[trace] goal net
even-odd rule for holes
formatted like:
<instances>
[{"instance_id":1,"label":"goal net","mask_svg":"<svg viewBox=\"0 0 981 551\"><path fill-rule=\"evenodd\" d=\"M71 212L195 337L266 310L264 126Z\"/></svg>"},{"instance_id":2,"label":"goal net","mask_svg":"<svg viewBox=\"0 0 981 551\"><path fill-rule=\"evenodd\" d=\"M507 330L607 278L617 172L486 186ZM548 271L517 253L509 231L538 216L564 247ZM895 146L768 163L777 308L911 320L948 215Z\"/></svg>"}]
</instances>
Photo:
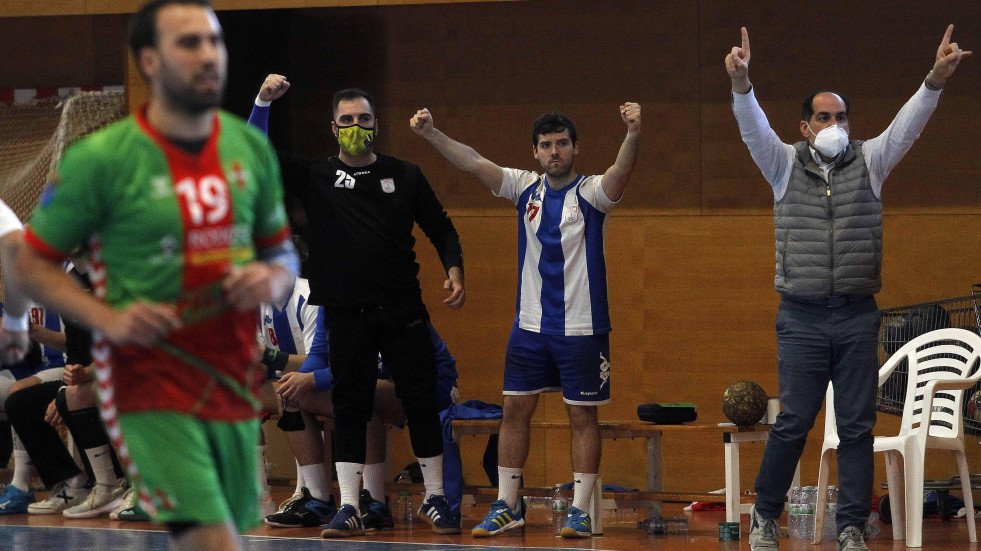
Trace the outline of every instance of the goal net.
<instances>
[{"instance_id":1,"label":"goal net","mask_svg":"<svg viewBox=\"0 0 981 551\"><path fill-rule=\"evenodd\" d=\"M77 91L65 97L55 97L14 104L0 104L0 196L22 220L26 220L36 205L41 191L66 147L79 138L123 117L126 113L124 94L121 89L97 91Z\"/></svg>"}]
</instances>

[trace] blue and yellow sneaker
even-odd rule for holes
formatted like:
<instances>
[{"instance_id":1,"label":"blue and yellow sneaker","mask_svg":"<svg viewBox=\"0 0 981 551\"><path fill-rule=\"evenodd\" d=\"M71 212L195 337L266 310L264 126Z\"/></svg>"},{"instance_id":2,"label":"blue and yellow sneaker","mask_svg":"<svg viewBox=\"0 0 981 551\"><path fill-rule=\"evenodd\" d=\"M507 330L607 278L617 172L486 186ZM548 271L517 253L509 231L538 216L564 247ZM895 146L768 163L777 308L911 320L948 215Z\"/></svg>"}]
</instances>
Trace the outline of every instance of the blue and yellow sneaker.
<instances>
[{"instance_id":1,"label":"blue and yellow sneaker","mask_svg":"<svg viewBox=\"0 0 981 551\"><path fill-rule=\"evenodd\" d=\"M560 532L561 537L566 538L583 538L591 536L591 519L588 513L579 509L574 506L570 506L568 510L568 517L566 522Z\"/></svg>"},{"instance_id":2,"label":"blue and yellow sneaker","mask_svg":"<svg viewBox=\"0 0 981 551\"><path fill-rule=\"evenodd\" d=\"M338 510L336 514L330 522L322 527L321 538L327 538L348 537L365 534L364 527L360 515L353 505L345 504Z\"/></svg>"},{"instance_id":3,"label":"blue and yellow sneaker","mask_svg":"<svg viewBox=\"0 0 981 551\"><path fill-rule=\"evenodd\" d=\"M10 484L5 489L2 495L0 495L0 514L17 514L28 513L28 508L35 500L34 493L32 490L26 491L21 490L12 484Z\"/></svg>"},{"instance_id":4,"label":"blue and yellow sneaker","mask_svg":"<svg viewBox=\"0 0 981 551\"><path fill-rule=\"evenodd\" d=\"M431 525L435 533L443 535L459 534L461 530L460 527L460 518L453 514L444 495L430 495L422 505L418 511L418 516L427 522Z\"/></svg>"},{"instance_id":5,"label":"blue and yellow sneaker","mask_svg":"<svg viewBox=\"0 0 981 551\"><path fill-rule=\"evenodd\" d=\"M487 537L494 536L517 527L523 526L525 522L520 512L512 510L504 500L497 500L491 504L490 509L482 522L472 529L472 537Z\"/></svg>"}]
</instances>

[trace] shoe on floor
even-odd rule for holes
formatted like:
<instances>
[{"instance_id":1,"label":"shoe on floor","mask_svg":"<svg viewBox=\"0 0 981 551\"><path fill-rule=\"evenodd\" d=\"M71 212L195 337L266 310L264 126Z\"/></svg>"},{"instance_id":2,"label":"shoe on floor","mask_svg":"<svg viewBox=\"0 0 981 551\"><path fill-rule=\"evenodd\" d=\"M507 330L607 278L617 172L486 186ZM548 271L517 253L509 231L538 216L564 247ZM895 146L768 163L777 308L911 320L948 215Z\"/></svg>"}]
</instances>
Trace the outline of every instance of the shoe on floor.
<instances>
[{"instance_id":1,"label":"shoe on floor","mask_svg":"<svg viewBox=\"0 0 981 551\"><path fill-rule=\"evenodd\" d=\"M69 488L64 482L60 482L52 488L47 497L43 500L33 503L28 506L28 513L33 514L54 514L61 513L66 509L81 504L87 497L90 490L84 487L80 488Z\"/></svg>"},{"instance_id":2,"label":"shoe on floor","mask_svg":"<svg viewBox=\"0 0 981 551\"><path fill-rule=\"evenodd\" d=\"M303 492L298 490L293 493L289 498L280 503L276 513L280 513L284 512L289 505L293 502L303 497Z\"/></svg>"},{"instance_id":3,"label":"shoe on floor","mask_svg":"<svg viewBox=\"0 0 981 551\"><path fill-rule=\"evenodd\" d=\"M313 497L305 486L301 491L302 497L289 503L283 512L269 515L264 518L264 523L269 526L290 528L299 527L312 527L319 526L330 521L336 513L336 509L332 497L330 503Z\"/></svg>"},{"instance_id":4,"label":"shoe on floor","mask_svg":"<svg viewBox=\"0 0 981 551\"><path fill-rule=\"evenodd\" d=\"M390 509L385 503L375 500L367 489L361 491L359 503L361 514L362 523L366 532L370 532L394 528L394 520Z\"/></svg>"},{"instance_id":5,"label":"shoe on floor","mask_svg":"<svg viewBox=\"0 0 981 551\"><path fill-rule=\"evenodd\" d=\"M422 505L418 511L418 516L427 522L431 525L435 533L443 535L459 534L461 530L460 527L460 519L457 515L453 514L444 495L430 495Z\"/></svg>"},{"instance_id":6,"label":"shoe on floor","mask_svg":"<svg viewBox=\"0 0 981 551\"><path fill-rule=\"evenodd\" d=\"M590 515L574 506L569 506L567 520L560 532L561 537L566 538L582 538L591 537L592 533L591 528L591 520Z\"/></svg>"},{"instance_id":7,"label":"shoe on floor","mask_svg":"<svg viewBox=\"0 0 981 551\"><path fill-rule=\"evenodd\" d=\"M328 524L324 525L321 534L321 538L337 538L364 535L365 531L361 518L354 506L349 504L345 504L339 509L334 517Z\"/></svg>"},{"instance_id":8,"label":"shoe on floor","mask_svg":"<svg viewBox=\"0 0 981 551\"><path fill-rule=\"evenodd\" d=\"M498 500L490 504L490 509L482 522L472 529L471 533L473 537L487 537L494 536L517 527L523 526L525 522L520 512L511 509L504 500Z\"/></svg>"},{"instance_id":9,"label":"shoe on floor","mask_svg":"<svg viewBox=\"0 0 981 551\"><path fill-rule=\"evenodd\" d=\"M111 512L124 503L123 498L127 489L125 480L121 479L114 484L95 483L85 500L79 504L61 511L64 517L72 519L81 519L94 518Z\"/></svg>"},{"instance_id":10,"label":"shoe on floor","mask_svg":"<svg viewBox=\"0 0 981 551\"><path fill-rule=\"evenodd\" d=\"M751 551L774 551L779 549L778 540L779 529L775 519L763 519L756 514L755 505L752 505L750 512L750 527L749 540Z\"/></svg>"},{"instance_id":11,"label":"shoe on floor","mask_svg":"<svg viewBox=\"0 0 981 551\"><path fill-rule=\"evenodd\" d=\"M865 544L862 530L852 526L847 526L838 537L838 551L869 551L869 548Z\"/></svg>"},{"instance_id":12,"label":"shoe on floor","mask_svg":"<svg viewBox=\"0 0 981 551\"><path fill-rule=\"evenodd\" d=\"M0 515L9 514L16 514L27 513L30 504L34 503L35 499L33 491L24 491L11 484L5 487L4 491L0 498Z\"/></svg>"},{"instance_id":13,"label":"shoe on floor","mask_svg":"<svg viewBox=\"0 0 981 551\"><path fill-rule=\"evenodd\" d=\"M149 521L150 517L138 506L138 493L135 488L130 487L123 496L121 504L109 514L109 518L113 520L128 521Z\"/></svg>"}]
</instances>

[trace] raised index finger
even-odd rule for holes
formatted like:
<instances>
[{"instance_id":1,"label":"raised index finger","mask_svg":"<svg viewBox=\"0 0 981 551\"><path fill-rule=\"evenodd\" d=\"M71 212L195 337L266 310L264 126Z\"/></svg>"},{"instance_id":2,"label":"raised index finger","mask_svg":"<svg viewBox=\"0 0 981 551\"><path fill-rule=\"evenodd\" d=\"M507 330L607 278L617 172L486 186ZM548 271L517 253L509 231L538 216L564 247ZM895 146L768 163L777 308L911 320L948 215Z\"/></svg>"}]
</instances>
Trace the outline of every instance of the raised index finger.
<instances>
[{"instance_id":1,"label":"raised index finger","mask_svg":"<svg viewBox=\"0 0 981 551\"><path fill-rule=\"evenodd\" d=\"M954 26L953 24L949 24L947 28L944 36L941 43L941 48L945 48L949 46L950 40Z\"/></svg>"},{"instance_id":2,"label":"raised index finger","mask_svg":"<svg viewBox=\"0 0 981 551\"><path fill-rule=\"evenodd\" d=\"M741 27L742 49L744 53L748 55L750 51L750 44L748 34L746 27ZM949 39L949 32L948 37Z\"/></svg>"}]
</instances>

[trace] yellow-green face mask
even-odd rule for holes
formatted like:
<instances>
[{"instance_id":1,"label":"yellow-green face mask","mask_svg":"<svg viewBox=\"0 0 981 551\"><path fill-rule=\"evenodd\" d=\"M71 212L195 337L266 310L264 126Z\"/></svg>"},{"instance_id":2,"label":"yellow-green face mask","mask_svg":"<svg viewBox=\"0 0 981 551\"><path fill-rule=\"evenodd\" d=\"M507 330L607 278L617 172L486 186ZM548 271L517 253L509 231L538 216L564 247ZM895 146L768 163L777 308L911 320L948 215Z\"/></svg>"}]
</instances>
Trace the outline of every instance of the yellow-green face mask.
<instances>
[{"instance_id":1,"label":"yellow-green face mask","mask_svg":"<svg viewBox=\"0 0 981 551\"><path fill-rule=\"evenodd\" d=\"M366 154L371 148L373 141L375 132L373 128L365 128L359 125L349 125L351 126L337 127L338 132L337 139L341 149L345 153L352 156L360 156Z\"/></svg>"}]
</instances>

